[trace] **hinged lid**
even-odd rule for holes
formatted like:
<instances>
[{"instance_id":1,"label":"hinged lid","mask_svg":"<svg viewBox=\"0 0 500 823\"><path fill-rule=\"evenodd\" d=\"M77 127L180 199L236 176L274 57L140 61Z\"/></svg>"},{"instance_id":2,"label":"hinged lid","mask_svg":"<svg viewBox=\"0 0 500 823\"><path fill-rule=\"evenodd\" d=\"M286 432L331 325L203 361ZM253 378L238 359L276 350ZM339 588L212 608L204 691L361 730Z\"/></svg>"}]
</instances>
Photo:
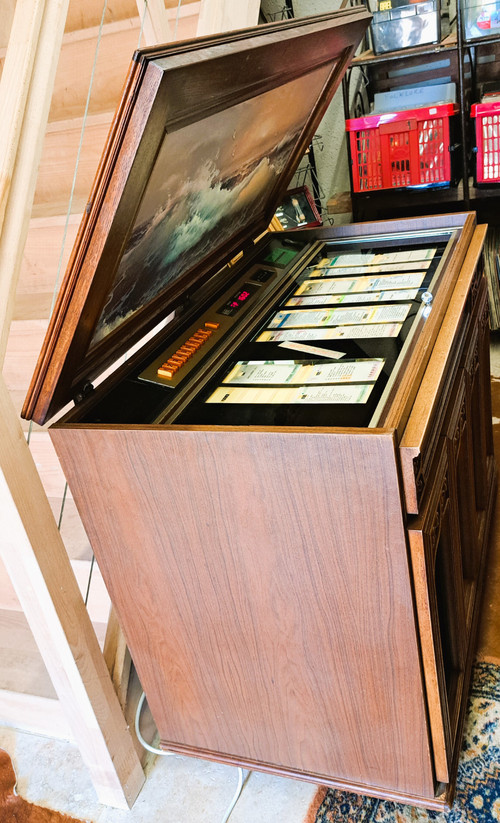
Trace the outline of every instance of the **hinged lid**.
<instances>
[{"instance_id":1,"label":"hinged lid","mask_svg":"<svg viewBox=\"0 0 500 823\"><path fill-rule=\"evenodd\" d=\"M113 123L22 414L42 423L70 401L81 385L92 380L151 329L186 296L220 270L235 252L266 229L351 59L371 17L362 6L334 13L239 31L230 34L142 50L135 54L120 105Z\"/></svg>"}]
</instances>

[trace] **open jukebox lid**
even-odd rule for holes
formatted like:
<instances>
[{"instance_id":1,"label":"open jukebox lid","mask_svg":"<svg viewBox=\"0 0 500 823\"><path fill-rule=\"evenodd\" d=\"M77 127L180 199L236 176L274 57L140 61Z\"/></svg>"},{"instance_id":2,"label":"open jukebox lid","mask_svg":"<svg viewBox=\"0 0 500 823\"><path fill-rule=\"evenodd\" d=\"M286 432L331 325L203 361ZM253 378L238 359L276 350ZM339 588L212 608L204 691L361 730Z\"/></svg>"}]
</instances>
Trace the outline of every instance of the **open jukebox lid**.
<instances>
[{"instance_id":1,"label":"open jukebox lid","mask_svg":"<svg viewBox=\"0 0 500 823\"><path fill-rule=\"evenodd\" d=\"M22 413L41 424L69 403L82 389L159 323L161 319L224 267L228 261L266 229L350 61L371 17L363 6L324 15L257 27L219 36L141 50L135 53L124 90L107 142Z\"/></svg>"}]
</instances>

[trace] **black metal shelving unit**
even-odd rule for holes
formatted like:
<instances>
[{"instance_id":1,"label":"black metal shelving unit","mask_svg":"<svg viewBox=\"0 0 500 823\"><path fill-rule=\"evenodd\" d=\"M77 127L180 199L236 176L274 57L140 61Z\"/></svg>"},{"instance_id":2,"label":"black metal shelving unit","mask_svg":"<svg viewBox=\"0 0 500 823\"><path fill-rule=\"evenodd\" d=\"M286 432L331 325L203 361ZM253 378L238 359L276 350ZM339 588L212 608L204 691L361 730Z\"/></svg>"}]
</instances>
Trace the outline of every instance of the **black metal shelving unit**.
<instances>
[{"instance_id":1,"label":"black metal shelving unit","mask_svg":"<svg viewBox=\"0 0 500 823\"><path fill-rule=\"evenodd\" d=\"M458 2L455 32L450 34L439 43L375 55L369 47L354 59L343 81L344 112L346 119L360 116L363 103L368 107L376 91L388 91L405 84L401 79L406 70L413 86L438 80L455 82L459 107L458 126L454 139L460 146L460 156L456 168L456 184L444 188L406 189L379 189L363 193L353 191L351 159L349 155L353 212L353 219L357 221L376 218L473 209L477 211L480 219L500 224L500 186L479 187L475 183L474 124L470 117L470 107L473 102L478 102L483 82L497 81L500 89L500 33L466 40L462 6ZM359 88L357 92L352 91L354 80ZM395 78L391 86L391 75Z\"/></svg>"}]
</instances>

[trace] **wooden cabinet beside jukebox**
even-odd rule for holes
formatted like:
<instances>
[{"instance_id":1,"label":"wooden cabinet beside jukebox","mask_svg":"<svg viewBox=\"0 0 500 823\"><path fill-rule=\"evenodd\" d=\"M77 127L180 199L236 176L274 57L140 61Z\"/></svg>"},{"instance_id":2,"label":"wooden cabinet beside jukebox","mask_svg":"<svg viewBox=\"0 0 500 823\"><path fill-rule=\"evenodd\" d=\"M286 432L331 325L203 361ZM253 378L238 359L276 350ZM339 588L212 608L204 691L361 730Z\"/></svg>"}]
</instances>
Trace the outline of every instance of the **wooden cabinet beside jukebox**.
<instances>
[{"instance_id":1,"label":"wooden cabinet beside jukebox","mask_svg":"<svg viewBox=\"0 0 500 823\"><path fill-rule=\"evenodd\" d=\"M459 336L461 343L456 355L457 365L452 382L448 380L447 399L441 410L443 420L433 457L429 464L429 476L433 477L432 488L419 508L417 516L410 519L408 533L416 589L425 677L428 691L431 730L436 760L436 776L446 784L457 765L464 691L467 687L470 658L470 638L474 636L478 590L484 557L485 533L489 507L488 461L493 452L491 436L491 404L489 394L489 328L486 290L483 283L477 293L477 281L467 299L476 293L476 304ZM417 457L417 484L422 483L421 462Z\"/></svg>"},{"instance_id":2,"label":"wooden cabinet beside jukebox","mask_svg":"<svg viewBox=\"0 0 500 823\"><path fill-rule=\"evenodd\" d=\"M76 402L49 429L106 582L165 749L442 809L453 795L494 486L488 380L487 320L480 252L485 232L471 213L274 233L266 228L370 17L360 8L137 54L23 412L39 422L56 416L72 399ZM133 346L135 351L96 387L95 378ZM476 514L469 524L459 518L465 500Z\"/></svg>"}]
</instances>

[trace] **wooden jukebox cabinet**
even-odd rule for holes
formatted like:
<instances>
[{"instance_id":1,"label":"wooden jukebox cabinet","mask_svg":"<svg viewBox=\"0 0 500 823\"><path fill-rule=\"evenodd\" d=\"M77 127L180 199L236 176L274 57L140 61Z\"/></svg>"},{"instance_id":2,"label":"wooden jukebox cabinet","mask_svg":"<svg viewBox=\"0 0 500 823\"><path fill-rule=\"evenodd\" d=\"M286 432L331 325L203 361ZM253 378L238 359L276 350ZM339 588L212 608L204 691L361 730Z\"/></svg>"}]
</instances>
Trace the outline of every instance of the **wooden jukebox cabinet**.
<instances>
[{"instance_id":1,"label":"wooden jukebox cabinet","mask_svg":"<svg viewBox=\"0 0 500 823\"><path fill-rule=\"evenodd\" d=\"M41 423L76 401L49 429L121 623L164 746L171 750L436 808L451 802L455 781L494 488L488 353L488 314L480 254L485 231L470 213L400 221L265 233L269 223L369 20L361 7L337 13L136 53L23 413ZM121 358L121 364L96 387L96 378Z\"/></svg>"}]
</instances>

